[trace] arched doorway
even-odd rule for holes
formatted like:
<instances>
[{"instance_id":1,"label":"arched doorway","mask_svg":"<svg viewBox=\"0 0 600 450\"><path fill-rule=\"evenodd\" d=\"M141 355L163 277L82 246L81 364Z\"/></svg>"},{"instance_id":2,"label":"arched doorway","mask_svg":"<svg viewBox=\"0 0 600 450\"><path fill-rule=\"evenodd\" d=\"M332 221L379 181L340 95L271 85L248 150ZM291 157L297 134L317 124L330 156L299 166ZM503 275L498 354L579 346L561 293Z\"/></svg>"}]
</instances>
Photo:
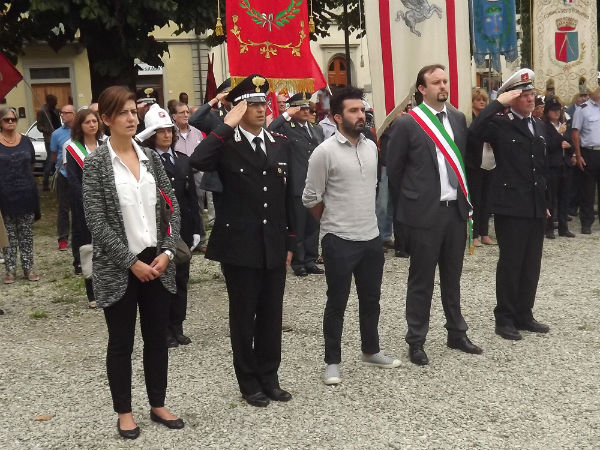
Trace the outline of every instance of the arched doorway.
<instances>
[{"instance_id":1,"label":"arched doorway","mask_svg":"<svg viewBox=\"0 0 600 450\"><path fill-rule=\"evenodd\" d=\"M335 56L330 60L328 68L328 83L330 87L339 87L347 85L347 71L351 68L347 67L347 63L345 57L341 56Z\"/></svg>"}]
</instances>

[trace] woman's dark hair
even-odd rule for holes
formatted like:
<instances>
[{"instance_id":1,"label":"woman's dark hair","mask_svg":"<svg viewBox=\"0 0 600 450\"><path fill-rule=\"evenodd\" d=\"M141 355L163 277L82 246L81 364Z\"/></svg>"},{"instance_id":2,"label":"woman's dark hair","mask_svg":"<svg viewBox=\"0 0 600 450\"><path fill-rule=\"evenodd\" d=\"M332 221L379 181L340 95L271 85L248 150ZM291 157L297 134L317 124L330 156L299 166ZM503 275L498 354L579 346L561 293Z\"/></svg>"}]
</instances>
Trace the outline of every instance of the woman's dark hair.
<instances>
[{"instance_id":1,"label":"woman's dark hair","mask_svg":"<svg viewBox=\"0 0 600 450\"><path fill-rule=\"evenodd\" d=\"M345 86L339 90L331 97L330 104L330 111L333 116L337 115L335 114L343 115L344 101L348 99L354 99L363 100L364 95L363 90L352 86Z\"/></svg>"},{"instance_id":2,"label":"woman's dark hair","mask_svg":"<svg viewBox=\"0 0 600 450\"><path fill-rule=\"evenodd\" d=\"M415 95L416 104L419 105L423 102L423 96L419 90L419 86L426 86L425 75L433 72L438 69L446 70L445 66L441 64L434 64L428 65L423 67L418 73L415 85L416 90Z\"/></svg>"},{"instance_id":3,"label":"woman's dark hair","mask_svg":"<svg viewBox=\"0 0 600 450\"><path fill-rule=\"evenodd\" d=\"M145 147L152 148L150 149L155 149L156 139L156 133L155 133L144 141L142 144ZM175 145L178 139L178 135L176 131L176 127L171 127L172 129L172 138L170 146L173 151L175 151Z\"/></svg>"},{"instance_id":4,"label":"woman's dark hair","mask_svg":"<svg viewBox=\"0 0 600 450\"><path fill-rule=\"evenodd\" d=\"M87 108L81 110L77 112L71 130L71 139L79 142L83 144L84 142L84 134L82 129L82 125L86 120L89 115L93 115L98 121L98 129L94 138L98 141L102 135L102 124L99 118L98 113L93 110Z\"/></svg>"},{"instance_id":5,"label":"woman's dark hair","mask_svg":"<svg viewBox=\"0 0 600 450\"><path fill-rule=\"evenodd\" d=\"M104 115L112 119L121 111L127 101L131 100L135 102L136 98L135 94L124 86L112 86L105 89L100 95L98 99L98 111L100 118Z\"/></svg>"}]
</instances>

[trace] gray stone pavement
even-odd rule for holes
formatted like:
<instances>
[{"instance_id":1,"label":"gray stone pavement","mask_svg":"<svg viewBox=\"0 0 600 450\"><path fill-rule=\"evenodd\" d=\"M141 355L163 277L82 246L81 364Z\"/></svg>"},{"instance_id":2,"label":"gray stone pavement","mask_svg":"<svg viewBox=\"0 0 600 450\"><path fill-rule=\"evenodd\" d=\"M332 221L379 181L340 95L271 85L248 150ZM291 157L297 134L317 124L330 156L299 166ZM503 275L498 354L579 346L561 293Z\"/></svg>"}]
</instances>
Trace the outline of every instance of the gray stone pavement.
<instances>
[{"instance_id":1,"label":"gray stone pavement","mask_svg":"<svg viewBox=\"0 0 600 450\"><path fill-rule=\"evenodd\" d=\"M480 357L447 349L438 287L434 294L430 332L425 346L432 364L423 368L412 365L406 356L404 306L408 261L387 254L382 292L380 330L382 349L403 361L398 369L375 369L361 364L356 296L352 293L347 312L343 340L342 385L328 388L321 381L323 366L321 322L326 288L323 275L301 279L288 275L283 321L293 329L283 335L283 359L280 371L281 384L294 395L293 401L260 409L245 405L238 392L232 367L228 333L226 292L216 264L194 255L186 331L194 344L171 350L167 405L186 420L186 428L178 432L149 421L141 361L141 339L138 333L134 352L133 411L142 430L140 438L132 442L122 440L116 433L116 415L112 410L104 366L107 332L101 311L88 310L82 280L72 274L69 252L57 252L53 236L36 236L36 264L42 279L38 284L20 280L14 286L0 286L0 307L7 311L0 319L0 408L2 412L0 448L111 448L321 449L490 448L533 449L598 448L600 433L600 397L597 392L600 373L600 277L600 229L596 224L593 235L545 242L543 266L534 315L552 327L548 335L525 334L523 341L508 342L494 335L492 310L495 303L495 269L498 247L488 245L465 257L462 285L463 310L472 340L485 349Z\"/></svg>"}]
</instances>

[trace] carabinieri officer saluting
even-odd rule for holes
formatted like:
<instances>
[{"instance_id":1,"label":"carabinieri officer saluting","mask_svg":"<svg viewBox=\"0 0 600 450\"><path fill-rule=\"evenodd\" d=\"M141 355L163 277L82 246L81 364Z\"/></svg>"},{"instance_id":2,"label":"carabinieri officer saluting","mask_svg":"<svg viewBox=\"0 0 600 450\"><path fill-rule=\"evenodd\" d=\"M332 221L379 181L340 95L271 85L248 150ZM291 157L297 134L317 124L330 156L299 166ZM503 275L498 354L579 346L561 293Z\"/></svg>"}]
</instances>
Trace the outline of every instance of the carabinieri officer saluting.
<instances>
[{"instance_id":1,"label":"carabinieri officer saluting","mask_svg":"<svg viewBox=\"0 0 600 450\"><path fill-rule=\"evenodd\" d=\"M289 401L292 395L279 387L278 373L281 357L281 339L282 305L287 268L290 264L295 241L290 219L293 203L288 167L288 145L285 137L268 132L264 127L268 81L262 76L255 74L249 76L229 92L227 99L235 105L225 117L224 123L213 130L196 148L190 159L191 166L203 171L217 171L223 184L221 207L217 211L206 254L206 258L222 262L229 298L229 318L234 367L242 396L250 405L264 407L272 400Z\"/></svg>"}]
</instances>

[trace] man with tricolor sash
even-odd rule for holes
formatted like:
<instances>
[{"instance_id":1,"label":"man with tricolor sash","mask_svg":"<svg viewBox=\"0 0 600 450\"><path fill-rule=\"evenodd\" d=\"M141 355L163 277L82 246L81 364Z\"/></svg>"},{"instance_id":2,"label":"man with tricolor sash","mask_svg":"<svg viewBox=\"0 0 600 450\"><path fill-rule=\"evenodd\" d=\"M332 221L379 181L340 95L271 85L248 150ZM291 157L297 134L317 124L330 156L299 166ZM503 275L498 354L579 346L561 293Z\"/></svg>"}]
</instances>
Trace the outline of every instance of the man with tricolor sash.
<instances>
[{"instance_id":1,"label":"man with tricolor sash","mask_svg":"<svg viewBox=\"0 0 600 450\"><path fill-rule=\"evenodd\" d=\"M483 350L470 341L466 333L468 327L462 315L460 305L460 282L467 234L471 245L472 236L470 230L472 209L462 156L466 148L467 130L465 115L446 103L448 96L448 78L443 65L435 64L421 68L417 76L415 97L419 105L407 114L397 119L392 127L386 159L389 182L395 205L395 218L405 229L410 263L406 301L406 317L408 328L405 340L409 345L409 356L412 363L424 366L430 362L423 348L428 330L436 267L439 267L441 298L446 320L445 326L448 332L447 346L471 354L481 354Z\"/></svg>"}]
</instances>

